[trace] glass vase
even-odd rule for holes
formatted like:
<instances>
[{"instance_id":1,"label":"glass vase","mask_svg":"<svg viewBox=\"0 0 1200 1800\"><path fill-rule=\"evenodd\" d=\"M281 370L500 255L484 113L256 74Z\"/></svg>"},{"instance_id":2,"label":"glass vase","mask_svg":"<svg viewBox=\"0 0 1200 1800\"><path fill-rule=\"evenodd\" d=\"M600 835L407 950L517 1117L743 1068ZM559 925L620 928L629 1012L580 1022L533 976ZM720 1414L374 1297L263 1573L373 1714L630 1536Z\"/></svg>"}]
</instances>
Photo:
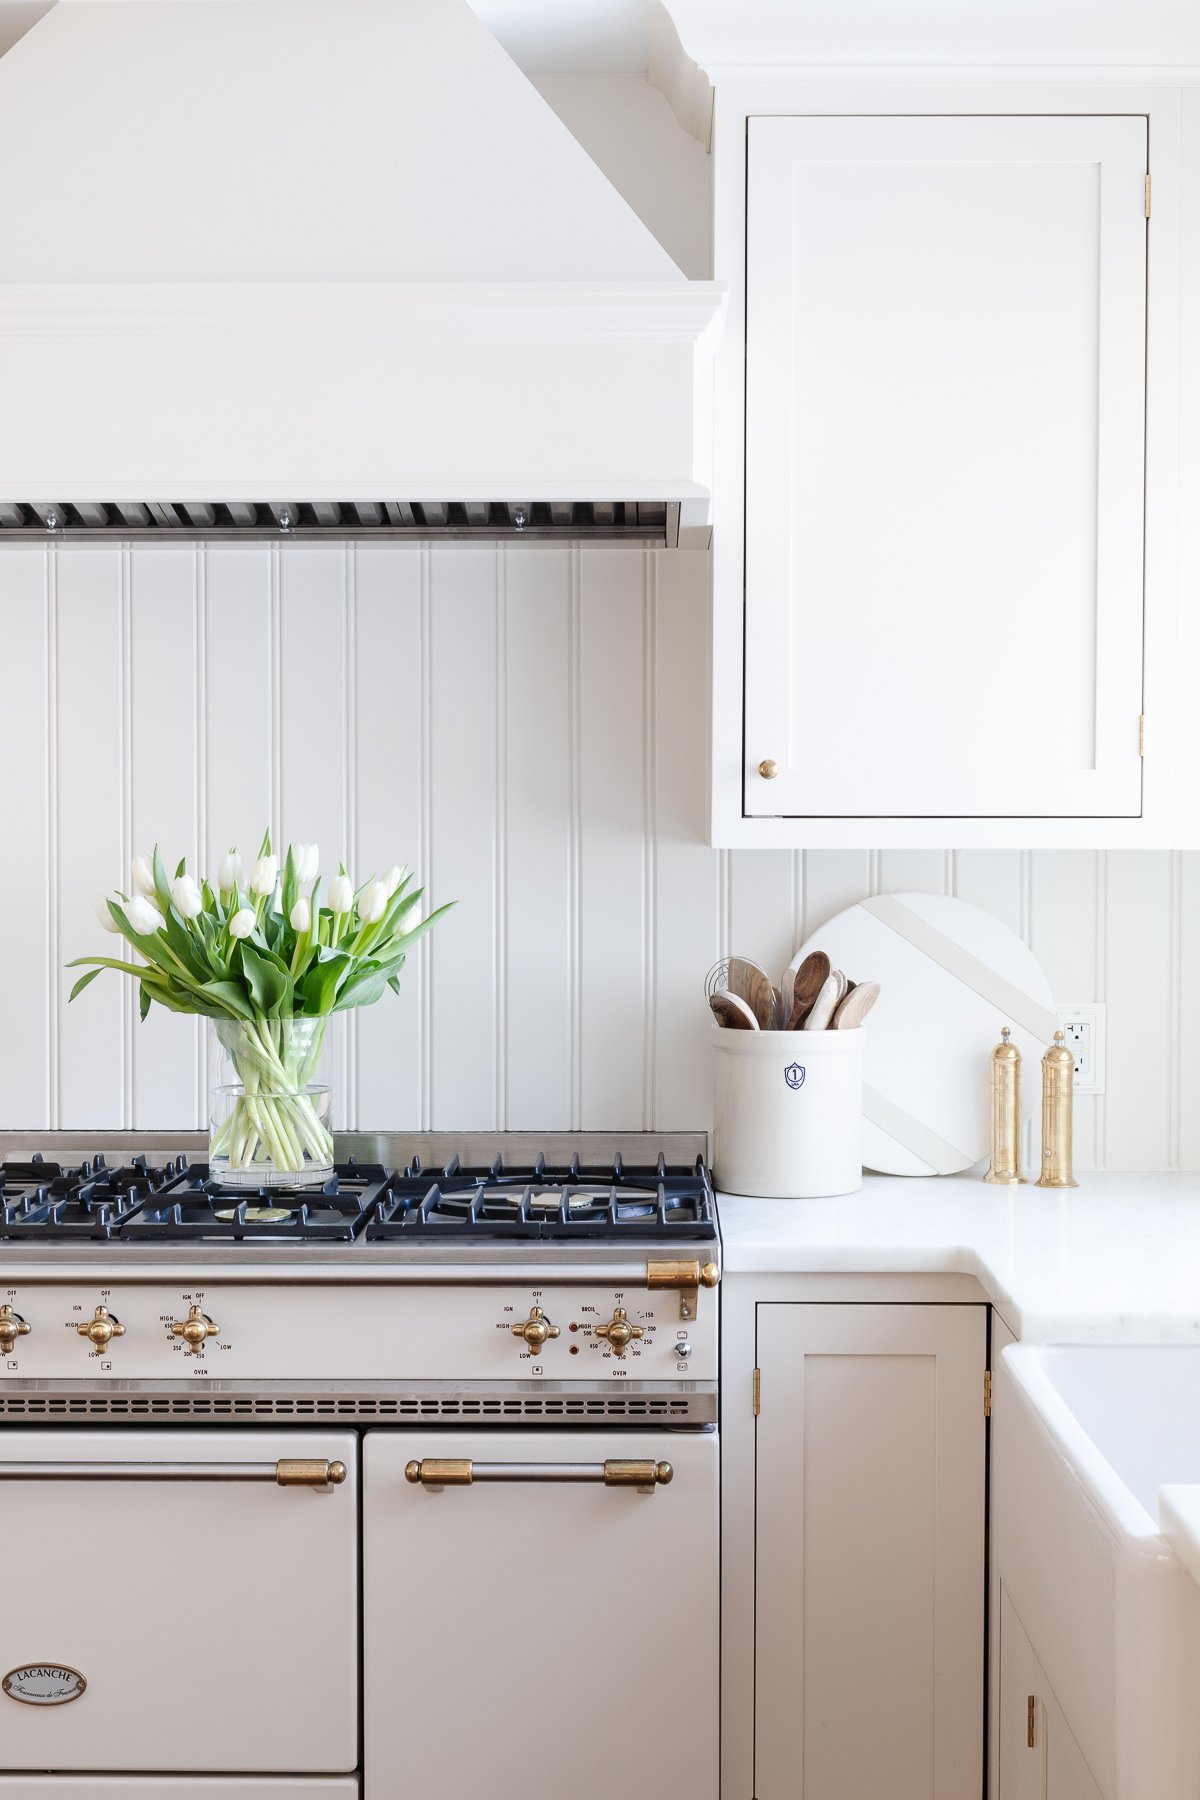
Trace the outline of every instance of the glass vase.
<instances>
[{"instance_id":1,"label":"glass vase","mask_svg":"<svg viewBox=\"0 0 1200 1800\"><path fill-rule=\"evenodd\" d=\"M277 1019L213 1021L216 1037L225 1061L220 1082L212 1089L209 1152L210 1175L226 1184L248 1188L305 1186L322 1183L333 1173L334 1157L330 1085L318 1079L329 1015Z\"/></svg>"}]
</instances>

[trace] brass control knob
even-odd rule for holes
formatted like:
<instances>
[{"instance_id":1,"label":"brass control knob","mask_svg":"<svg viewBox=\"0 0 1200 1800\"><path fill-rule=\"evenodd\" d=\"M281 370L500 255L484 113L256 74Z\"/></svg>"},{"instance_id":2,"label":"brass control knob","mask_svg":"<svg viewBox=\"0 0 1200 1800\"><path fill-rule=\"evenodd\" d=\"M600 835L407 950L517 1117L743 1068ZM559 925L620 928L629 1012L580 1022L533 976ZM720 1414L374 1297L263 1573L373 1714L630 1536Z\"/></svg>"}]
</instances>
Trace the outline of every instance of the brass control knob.
<instances>
[{"instance_id":1,"label":"brass control knob","mask_svg":"<svg viewBox=\"0 0 1200 1800\"><path fill-rule=\"evenodd\" d=\"M758 766L758 774L764 779L769 780L777 777L779 770L778 762L771 757L761 760Z\"/></svg>"},{"instance_id":2,"label":"brass control knob","mask_svg":"<svg viewBox=\"0 0 1200 1800\"><path fill-rule=\"evenodd\" d=\"M632 1340L643 1338L643 1329L628 1322L626 1310L622 1307L616 1307L612 1319L609 1323L595 1326L595 1335L599 1338L607 1340L614 1355L622 1358L628 1345Z\"/></svg>"},{"instance_id":3,"label":"brass control knob","mask_svg":"<svg viewBox=\"0 0 1200 1800\"><path fill-rule=\"evenodd\" d=\"M92 1321L76 1325L77 1333L82 1337L88 1338L96 1350L102 1353L108 1348L113 1338L125 1335L125 1328L116 1317L110 1314L104 1305L98 1305Z\"/></svg>"},{"instance_id":4,"label":"brass control knob","mask_svg":"<svg viewBox=\"0 0 1200 1800\"><path fill-rule=\"evenodd\" d=\"M30 1334L31 1327L20 1315L16 1314L9 1304L0 1305L0 1355L10 1356L19 1337Z\"/></svg>"},{"instance_id":5,"label":"brass control knob","mask_svg":"<svg viewBox=\"0 0 1200 1800\"><path fill-rule=\"evenodd\" d=\"M530 1350L536 1353L541 1350L547 1340L560 1337L560 1329L552 1324L546 1319L541 1307L534 1305L527 1320L513 1324L511 1328L513 1334L523 1339Z\"/></svg>"},{"instance_id":6,"label":"brass control knob","mask_svg":"<svg viewBox=\"0 0 1200 1800\"><path fill-rule=\"evenodd\" d=\"M191 1305L186 1321L172 1321L170 1325L171 1333L185 1341L185 1354L200 1354L208 1337L217 1335L219 1328L201 1309L198 1305Z\"/></svg>"}]
</instances>

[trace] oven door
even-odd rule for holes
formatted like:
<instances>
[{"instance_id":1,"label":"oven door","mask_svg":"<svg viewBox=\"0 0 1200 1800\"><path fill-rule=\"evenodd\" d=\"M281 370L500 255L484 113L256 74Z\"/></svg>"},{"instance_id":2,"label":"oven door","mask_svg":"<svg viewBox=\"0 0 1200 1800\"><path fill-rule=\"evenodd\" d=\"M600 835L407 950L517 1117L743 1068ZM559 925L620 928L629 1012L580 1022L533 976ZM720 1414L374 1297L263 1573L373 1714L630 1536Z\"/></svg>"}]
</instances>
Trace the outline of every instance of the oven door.
<instances>
[{"instance_id":1,"label":"oven door","mask_svg":"<svg viewBox=\"0 0 1200 1800\"><path fill-rule=\"evenodd\" d=\"M357 1767L357 1539L356 1440L346 1432L4 1430L0 1436L0 1758L4 1770L346 1773ZM176 1791L158 1781L149 1793Z\"/></svg>"},{"instance_id":2,"label":"oven door","mask_svg":"<svg viewBox=\"0 0 1200 1800\"><path fill-rule=\"evenodd\" d=\"M370 1432L364 1449L364 1800L394 1800L398 1794L485 1795L491 1800L527 1800L531 1792L604 1800L621 1793L714 1800L718 1790L718 1447L716 1433L526 1431L426 1432ZM666 1485L650 1474L661 1462L673 1471ZM472 1459L470 1486L461 1467L453 1459Z\"/></svg>"}]
</instances>

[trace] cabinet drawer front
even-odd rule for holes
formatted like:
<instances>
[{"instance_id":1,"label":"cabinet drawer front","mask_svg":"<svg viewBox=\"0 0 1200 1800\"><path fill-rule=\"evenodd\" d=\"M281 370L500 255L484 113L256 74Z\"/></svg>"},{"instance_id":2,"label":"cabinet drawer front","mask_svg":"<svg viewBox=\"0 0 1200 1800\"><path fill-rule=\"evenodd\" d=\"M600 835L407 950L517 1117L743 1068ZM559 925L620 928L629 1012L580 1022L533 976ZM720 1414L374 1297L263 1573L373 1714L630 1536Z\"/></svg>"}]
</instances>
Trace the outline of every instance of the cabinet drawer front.
<instances>
[{"instance_id":1,"label":"cabinet drawer front","mask_svg":"<svg viewBox=\"0 0 1200 1800\"><path fill-rule=\"evenodd\" d=\"M758 1306L757 1359L761 1369L761 1410L757 1421L755 1768L759 1800L841 1800L848 1795L905 1800L978 1800L982 1775L984 1623L984 1409L986 1308L979 1305L835 1305L779 1303Z\"/></svg>"},{"instance_id":2,"label":"cabinet drawer front","mask_svg":"<svg viewBox=\"0 0 1200 1800\"><path fill-rule=\"evenodd\" d=\"M77 1672L87 1684L77 1698L58 1704L30 1704L0 1694L0 1739L6 1769L343 1773L357 1766L357 1459L355 1438L345 1433L150 1431L6 1431L0 1441L0 1492L4 1521L0 1565L0 1675L41 1665ZM281 1459L341 1460L346 1480L326 1489L277 1485L272 1467Z\"/></svg>"},{"instance_id":3,"label":"cabinet drawer front","mask_svg":"<svg viewBox=\"0 0 1200 1800\"><path fill-rule=\"evenodd\" d=\"M530 1792L603 1800L620 1793L716 1800L718 1777L718 1452L715 1434L542 1432L440 1433L430 1430L368 1433L364 1450L365 1800L393 1800L399 1770L407 1793L526 1800ZM406 1477L407 1463L466 1458L510 1467L512 1477L457 1486L450 1468L439 1491ZM636 1485L607 1486L591 1475L604 1459L670 1462L672 1480L643 1493ZM583 1465L587 1478L563 1478L570 1465ZM463 1696L469 1696L470 1728L463 1729Z\"/></svg>"},{"instance_id":4,"label":"cabinet drawer front","mask_svg":"<svg viewBox=\"0 0 1200 1800\"><path fill-rule=\"evenodd\" d=\"M757 118L750 122L747 235L747 450L745 811L752 816L1137 816L1141 809L1141 758L1147 123L1144 117ZM779 765L773 780L758 774L764 758Z\"/></svg>"}]
</instances>

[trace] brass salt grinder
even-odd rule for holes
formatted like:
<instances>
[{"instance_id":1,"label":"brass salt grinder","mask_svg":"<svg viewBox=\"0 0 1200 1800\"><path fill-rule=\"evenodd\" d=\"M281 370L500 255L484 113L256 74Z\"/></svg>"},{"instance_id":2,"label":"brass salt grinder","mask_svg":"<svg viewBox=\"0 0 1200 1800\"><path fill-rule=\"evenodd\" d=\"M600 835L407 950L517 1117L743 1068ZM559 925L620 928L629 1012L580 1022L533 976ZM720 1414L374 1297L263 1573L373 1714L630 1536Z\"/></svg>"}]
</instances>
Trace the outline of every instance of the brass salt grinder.
<instances>
[{"instance_id":1,"label":"brass salt grinder","mask_svg":"<svg viewBox=\"0 0 1200 1800\"><path fill-rule=\"evenodd\" d=\"M1014 1185L1024 1183L1026 1179L1020 1168L1020 1078L1021 1052L1010 1040L1010 1029L1003 1027L1002 1041L991 1053L991 1158L984 1182L1000 1185Z\"/></svg>"},{"instance_id":2,"label":"brass salt grinder","mask_svg":"<svg viewBox=\"0 0 1200 1800\"><path fill-rule=\"evenodd\" d=\"M1065 1043L1063 1031L1054 1033L1054 1042L1043 1055L1042 1136L1042 1167L1036 1185L1043 1187L1067 1188L1079 1186L1072 1173L1072 1120L1074 1069L1074 1055Z\"/></svg>"}]
</instances>

